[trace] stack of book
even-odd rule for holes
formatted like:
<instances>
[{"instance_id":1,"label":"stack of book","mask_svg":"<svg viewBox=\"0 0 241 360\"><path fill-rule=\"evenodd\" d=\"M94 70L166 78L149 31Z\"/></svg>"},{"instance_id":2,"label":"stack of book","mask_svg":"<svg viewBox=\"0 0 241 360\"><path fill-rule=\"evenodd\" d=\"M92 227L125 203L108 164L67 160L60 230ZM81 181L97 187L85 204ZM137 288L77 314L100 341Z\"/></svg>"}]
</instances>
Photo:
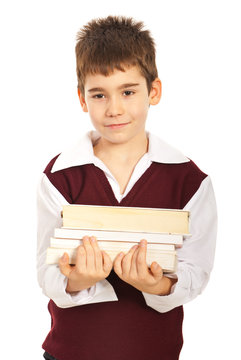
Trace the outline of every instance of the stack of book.
<instances>
[{"instance_id":1,"label":"stack of book","mask_svg":"<svg viewBox=\"0 0 241 360\"><path fill-rule=\"evenodd\" d=\"M176 247L181 247L183 243L183 237L189 235L189 211L145 208L129 207L95 206L93 205L65 205L62 212L63 222L63 227L55 229L54 236L50 240L50 246L47 250L47 255L46 264L53 264L57 263L65 251L69 254L71 264L75 264L76 248L82 244L82 238L85 236L96 236L100 249L106 251L113 261L119 252L127 253L133 245L138 244L142 238L147 240L147 265L149 266L154 261L160 264L164 272L176 272L177 261Z\"/></svg>"}]
</instances>

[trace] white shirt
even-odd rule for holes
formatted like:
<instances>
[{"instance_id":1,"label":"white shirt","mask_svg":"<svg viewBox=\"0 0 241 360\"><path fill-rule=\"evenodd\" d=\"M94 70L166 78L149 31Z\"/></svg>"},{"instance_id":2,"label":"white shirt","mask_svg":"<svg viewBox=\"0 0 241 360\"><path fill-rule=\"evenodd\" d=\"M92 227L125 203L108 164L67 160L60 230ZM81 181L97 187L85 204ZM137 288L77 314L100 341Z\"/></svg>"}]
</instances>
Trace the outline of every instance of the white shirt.
<instances>
[{"instance_id":1,"label":"white shirt","mask_svg":"<svg viewBox=\"0 0 241 360\"><path fill-rule=\"evenodd\" d=\"M201 184L198 190L186 205L184 209L190 211L190 232L192 236L185 240L182 248L178 249L178 269L176 273L168 276L175 276L178 280L172 288L170 295L162 296L142 293L147 305L160 312L166 312L193 299L203 291L209 279L213 265L216 239L217 215L215 198L210 178L208 175ZM38 189L38 239L37 258L38 280L44 294L53 300L57 306L64 308L93 303L109 301L119 301L112 286L106 279L98 282L90 288L79 292L73 295L66 292L67 278L60 271L58 265L45 265L46 250L50 243L50 238L53 234L54 228L63 226L60 215L63 205L68 203L58 190L54 187L45 174L43 174ZM97 132L92 131L85 135L76 145L60 154L52 168L52 172L73 166L91 163L103 170L112 188L116 198L119 202L126 196L136 182L144 173L153 161L163 163L182 163L190 161L184 155L152 134L148 134L149 140L149 151L138 161L123 195L120 193L119 184L104 163L94 155L93 146L99 136Z\"/></svg>"}]
</instances>

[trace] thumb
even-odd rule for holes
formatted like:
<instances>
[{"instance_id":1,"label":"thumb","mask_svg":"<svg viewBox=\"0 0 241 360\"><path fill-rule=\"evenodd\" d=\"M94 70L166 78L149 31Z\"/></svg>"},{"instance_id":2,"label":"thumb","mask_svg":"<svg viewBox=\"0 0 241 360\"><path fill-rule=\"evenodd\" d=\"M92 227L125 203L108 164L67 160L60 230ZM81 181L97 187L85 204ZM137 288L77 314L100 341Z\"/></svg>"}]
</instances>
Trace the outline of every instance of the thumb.
<instances>
[{"instance_id":1,"label":"thumb","mask_svg":"<svg viewBox=\"0 0 241 360\"><path fill-rule=\"evenodd\" d=\"M69 277L69 275L72 269L70 265L69 264L69 255L65 252L59 260L59 267L62 274L68 277Z\"/></svg>"},{"instance_id":2,"label":"thumb","mask_svg":"<svg viewBox=\"0 0 241 360\"><path fill-rule=\"evenodd\" d=\"M162 268L157 262L153 262L151 265L150 269L152 273L155 278L162 278L163 276L163 272Z\"/></svg>"}]
</instances>

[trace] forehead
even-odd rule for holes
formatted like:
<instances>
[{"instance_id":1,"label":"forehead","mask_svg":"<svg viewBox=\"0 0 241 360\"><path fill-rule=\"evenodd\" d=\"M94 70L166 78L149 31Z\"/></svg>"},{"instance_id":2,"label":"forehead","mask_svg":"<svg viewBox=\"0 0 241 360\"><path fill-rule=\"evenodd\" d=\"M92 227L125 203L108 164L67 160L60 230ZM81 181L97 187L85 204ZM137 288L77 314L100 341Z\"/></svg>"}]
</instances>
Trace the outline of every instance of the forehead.
<instances>
[{"instance_id":1,"label":"forehead","mask_svg":"<svg viewBox=\"0 0 241 360\"><path fill-rule=\"evenodd\" d=\"M106 76L102 74L88 74L85 79L85 90L87 91L93 87L106 89L118 88L126 84L134 84L145 85L146 83L145 79L137 66L133 66L128 68L127 68L123 71L116 69L111 73L107 76Z\"/></svg>"}]
</instances>

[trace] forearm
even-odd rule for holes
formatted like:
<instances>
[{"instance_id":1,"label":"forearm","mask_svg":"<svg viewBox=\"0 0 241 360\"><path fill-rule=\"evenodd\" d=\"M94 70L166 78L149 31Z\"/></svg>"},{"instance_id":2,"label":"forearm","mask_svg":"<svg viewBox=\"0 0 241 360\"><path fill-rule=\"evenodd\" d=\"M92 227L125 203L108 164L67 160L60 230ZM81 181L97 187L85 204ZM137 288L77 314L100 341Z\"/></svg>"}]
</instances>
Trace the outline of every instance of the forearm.
<instances>
[{"instance_id":1,"label":"forearm","mask_svg":"<svg viewBox=\"0 0 241 360\"><path fill-rule=\"evenodd\" d=\"M105 301L115 301L117 298L113 288L106 280L98 282L95 286L89 287L85 290L79 291L74 293L66 292L67 280L68 280L60 271L59 267L56 265L48 265L45 263L46 257L46 250L49 245L50 236L53 236L53 232L54 228L62 226L62 220L60 215L63 204L67 203L64 199L53 186L44 174L40 183L39 184L37 196L38 210L38 233L37 256L37 272L39 284L44 294L55 302L57 306L64 308L71 307L91 303Z\"/></svg>"},{"instance_id":2,"label":"forearm","mask_svg":"<svg viewBox=\"0 0 241 360\"><path fill-rule=\"evenodd\" d=\"M197 296L201 294L208 282L213 265L214 259L216 236L216 231L217 219L215 199L210 179L206 178L193 198L189 202L184 209L190 211L191 216L190 227L191 236L184 240L182 248L177 249L178 263L178 269L175 275L177 279L176 284L172 285L171 290L167 296L161 296L153 295L145 291L143 293L146 303L151 307L160 312L167 312L178 306L182 305L192 300Z\"/></svg>"},{"instance_id":3,"label":"forearm","mask_svg":"<svg viewBox=\"0 0 241 360\"><path fill-rule=\"evenodd\" d=\"M75 294L80 291L83 290L80 285L79 282L74 281L70 279L68 279L66 288L66 292L70 294Z\"/></svg>"},{"instance_id":4,"label":"forearm","mask_svg":"<svg viewBox=\"0 0 241 360\"><path fill-rule=\"evenodd\" d=\"M162 288L161 290L157 295L163 296L168 295L171 293L172 286L177 282L177 279L175 278L170 278L166 276L163 276L162 281L161 279L162 283Z\"/></svg>"},{"instance_id":5,"label":"forearm","mask_svg":"<svg viewBox=\"0 0 241 360\"><path fill-rule=\"evenodd\" d=\"M82 282L71 279L68 279L67 281L66 292L70 294L75 294L81 291L90 289L91 287L96 286L96 282L90 283L82 283Z\"/></svg>"},{"instance_id":6,"label":"forearm","mask_svg":"<svg viewBox=\"0 0 241 360\"><path fill-rule=\"evenodd\" d=\"M177 278L177 281L172 288L170 293L165 296L156 295L145 292L143 292L143 295L147 304L147 305L151 307L157 311L162 313L167 312L171 310L176 307L183 305L188 302L196 298L204 289L209 279L209 275L200 268L198 267L193 268L188 265L184 264L180 264L179 268L176 274Z\"/></svg>"}]
</instances>

